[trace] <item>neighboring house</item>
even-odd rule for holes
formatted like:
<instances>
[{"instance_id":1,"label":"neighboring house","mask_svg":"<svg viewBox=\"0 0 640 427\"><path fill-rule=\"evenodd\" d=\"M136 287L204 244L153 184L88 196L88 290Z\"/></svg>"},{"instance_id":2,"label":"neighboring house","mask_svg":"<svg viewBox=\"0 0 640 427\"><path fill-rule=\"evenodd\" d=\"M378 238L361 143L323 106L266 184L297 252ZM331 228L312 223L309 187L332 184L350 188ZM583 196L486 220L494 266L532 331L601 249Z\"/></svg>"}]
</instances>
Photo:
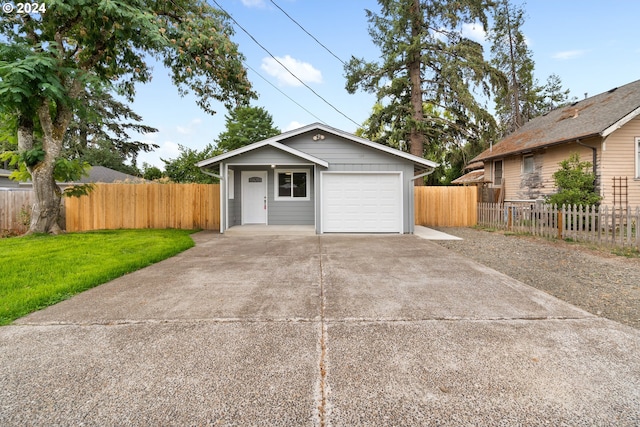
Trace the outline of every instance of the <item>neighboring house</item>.
<instances>
[{"instance_id":1,"label":"neighboring house","mask_svg":"<svg viewBox=\"0 0 640 427\"><path fill-rule=\"evenodd\" d=\"M64 183L58 182L58 185L63 189L75 184L98 183L138 183L147 182L142 178L138 177L121 172L102 166L94 166L89 170L88 175L74 182L66 182ZM0 188L12 188L31 189L32 185L31 181L23 182L14 181L8 178L12 171L0 169Z\"/></svg>"},{"instance_id":2,"label":"neighboring house","mask_svg":"<svg viewBox=\"0 0 640 427\"><path fill-rule=\"evenodd\" d=\"M220 196L221 233L233 226L247 224L290 225L309 225L315 227L316 233L351 232L414 233L414 180L431 173L438 164L333 128L316 123L255 143L197 163L202 170L221 179Z\"/></svg>"},{"instance_id":3,"label":"neighboring house","mask_svg":"<svg viewBox=\"0 0 640 427\"><path fill-rule=\"evenodd\" d=\"M10 179L9 176L11 175L12 171L0 168L0 189L5 189L18 188L19 186L19 182Z\"/></svg>"},{"instance_id":4,"label":"neighboring house","mask_svg":"<svg viewBox=\"0 0 640 427\"><path fill-rule=\"evenodd\" d=\"M92 166L88 172L88 176L85 176L71 183L59 183L60 186L65 187L75 184L98 183L142 183L147 181L145 179L128 174L105 167L101 166Z\"/></svg>"},{"instance_id":5,"label":"neighboring house","mask_svg":"<svg viewBox=\"0 0 640 427\"><path fill-rule=\"evenodd\" d=\"M559 163L575 152L579 153L582 161L592 162L596 178L596 189L603 198L601 204L612 205L628 204L634 206L640 204L640 80L628 84L551 111L528 122L522 127L476 157L471 162L484 162L484 179L489 182L483 192L483 201L530 202L557 192L552 175L559 167Z\"/></svg>"}]
</instances>

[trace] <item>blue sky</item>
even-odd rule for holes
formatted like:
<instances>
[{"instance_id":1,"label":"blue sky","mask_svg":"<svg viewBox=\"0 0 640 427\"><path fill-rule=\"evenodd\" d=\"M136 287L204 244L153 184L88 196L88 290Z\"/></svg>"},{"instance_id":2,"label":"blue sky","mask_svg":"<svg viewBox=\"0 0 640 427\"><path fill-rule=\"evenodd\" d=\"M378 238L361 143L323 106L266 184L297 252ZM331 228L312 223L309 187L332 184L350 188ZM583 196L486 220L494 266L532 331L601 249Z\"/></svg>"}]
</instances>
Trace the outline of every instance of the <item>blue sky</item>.
<instances>
[{"instance_id":1,"label":"blue sky","mask_svg":"<svg viewBox=\"0 0 640 427\"><path fill-rule=\"evenodd\" d=\"M260 97L252 104L265 108L273 117L275 125L284 131L319 121L349 132L355 131L357 124L366 120L375 101L374 96L366 93L347 94L342 63L305 33L269 0L218 0L221 6L237 20L253 37L319 94L340 111L335 110L294 79L243 31L236 27L235 41L246 58L246 64L257 72L249 70L249 77ZM535 61L535 77L543 84L551 73L559 75L565 88L571 89L571 95L581 99L587 94L591 96L625 84L640 79L640 45L635 34L640 5L636 0L530 0L525 6L526 22L523 28ZM161 145L157 151L139 155L139 167L145 162L164 168L160 158L168 159L178 157L178 144L200 150L225 130L225 108L220 105L215 116L206 115L197 107L194 96L180 97L162 66L156 64L152 83L139 86L133 109L143 117L145 124L158 128L158 133L141 136L142 140ZM274 0L277 4L344 62L354 56L376 61L380 53L370 40L365 10L379 11L376 0ZM469 37L482 41L480 28L470 23L463 28ZM289 100L278 89L297 102Z\"/></svg>"}]
</instances>

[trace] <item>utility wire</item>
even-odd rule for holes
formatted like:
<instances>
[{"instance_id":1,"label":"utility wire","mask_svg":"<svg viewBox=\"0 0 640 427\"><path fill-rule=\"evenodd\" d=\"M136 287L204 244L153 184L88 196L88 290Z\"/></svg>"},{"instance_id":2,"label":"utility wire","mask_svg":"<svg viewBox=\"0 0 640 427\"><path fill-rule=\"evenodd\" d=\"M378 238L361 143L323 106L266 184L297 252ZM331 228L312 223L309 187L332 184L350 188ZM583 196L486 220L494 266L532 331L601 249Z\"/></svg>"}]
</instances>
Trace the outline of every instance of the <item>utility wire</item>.
<instances>
[{"instance_id":1,"label":"utility wire","mask_svg":"<svg viewBox=\"0 0 640 427\"><path fill-rule=\"evenodd\" d=\"M275 6L285 15L301 29L322 47L344 65L346 65L344 61L333 52L326 46L322 43L308 31L299 23L277 4L274 0L270 0L273 5Z\"/></svg>"},{"instance_id":2,"label":"utility wire","mask_svg":"<svg viewBox=\"0 0 640 427\"><path fill-rule=\"evenodd\" d=\"M311 112L280 89L254 69L245 62L242 62L245 66L256 74L275 89L287 98L298 106L316 119L323 124L327 124L327 123Z\"/></svg>"},{"instance_id":3,"label":"utility wire","mask_svg":"<svg viewBox=\"0 0 640 427\"><path fill-rule=\"evenodd\" d=\"M261 48L272 58L286 70L290 74L298 81L308 89L315 95L324 102L337 112L350 121L359 127L361 125L355 121L348 116L332 104L318 93L312 88L303 81L297 76L277 58L252 35L242 26L238 22L234 17L230 14L219 4L217 0L210 0L217 5L219 9L225 13L240 29L244 32Z\"/></svg>"}]
</instances>

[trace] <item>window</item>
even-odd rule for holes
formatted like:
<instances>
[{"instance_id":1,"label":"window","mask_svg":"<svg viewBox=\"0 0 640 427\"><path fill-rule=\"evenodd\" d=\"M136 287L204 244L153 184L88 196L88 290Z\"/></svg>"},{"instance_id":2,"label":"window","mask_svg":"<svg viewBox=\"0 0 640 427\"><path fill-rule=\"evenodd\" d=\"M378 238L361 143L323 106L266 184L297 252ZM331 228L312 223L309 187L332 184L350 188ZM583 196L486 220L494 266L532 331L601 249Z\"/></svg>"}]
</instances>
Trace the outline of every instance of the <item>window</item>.
<instances>
[{"instance_id":1,"label":"window","mask_svg":"<svg viewBox=\"0 0 640 427\"><path fill-rule=\"evenodd\" d=\"M502 160L496 160L498 161L494 161L493 180L493 185L494 187L498 187L502 186L503 174L503 164Z\"/></svg>"},{"instance_id":2,"label":"window","mask_svg":"<svg viewBox=\"0 0 640 427\"><path fill-rule=\"evenodd\" d=\"M636 137L635 140L635 148L636 168L636 173L635 177L640 179L640 137Z\"/></svg>"},{"instance_id":3,"label":"window","mask_svg":"<svg viewBox=\"0 0 640 427\"><path fill-rule=\"evenodd\" d=\"M308 186L309 178L309 172L305 170L275 170L276 177L275 182L276 187L275 192L275 200L308 200L309 198Z\"/></svg>"},{"instance_id":4,"label":"window","mask_svg":"<svg viewBox=\"0 0 640 427\"><path fill-rule=\"evenodd\" d=\"M534 159L533 155L526 155L524 156L523 157L523 174L529 174L534 172Z\"/></svg>"}]
</instances>

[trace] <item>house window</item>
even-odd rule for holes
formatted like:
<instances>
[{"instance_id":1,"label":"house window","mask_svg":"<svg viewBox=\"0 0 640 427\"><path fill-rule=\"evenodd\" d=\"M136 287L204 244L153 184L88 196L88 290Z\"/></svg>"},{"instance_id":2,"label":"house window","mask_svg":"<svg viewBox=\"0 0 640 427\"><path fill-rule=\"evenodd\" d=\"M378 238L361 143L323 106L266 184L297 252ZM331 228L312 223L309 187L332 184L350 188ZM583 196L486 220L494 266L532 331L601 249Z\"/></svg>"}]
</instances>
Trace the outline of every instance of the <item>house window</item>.
<instances>
[{"instance_id":1,"label":"house window","mask_svg":"<svg viewBox=\"0 0 640 427\"><path fill-rule=\"evenodd\" d=\"M635 177L639 179L640 179L640 137L636 137L635 140L635 148L636 168L636 173Z\"/></svg>"},{"instance_id":2,"label":"house window","mask_svg":"<svg viewBox=\"0 0 640 427\"><path fill-rule=\"evenodd\" d=\"M533 155L526 155L524 156L523 157L523 174L529 174L534 172L534 159Z\"/></svg>"},{"instance_id":3,"label":"house window","mask_svg":"<svg viewBox=\"0 0 640 427\"><path fill-rule=\"evenodd\" d=\"M275 189L275 200L309 200L309 172L305 170L276 170Z\"/></svg>"},{"instance_id":4,"label":"house window","mask_svg":"<svg viewBox=\"0 0 640 427\"><path fill-rule=\"evenodd\" d=\"M502 186L503 174L503 161L501 160L496 160L498 161L494 161L493 166L494 164L493 173L493 185L494 187L498 187Z\"/></svg>"}]
</instances>

